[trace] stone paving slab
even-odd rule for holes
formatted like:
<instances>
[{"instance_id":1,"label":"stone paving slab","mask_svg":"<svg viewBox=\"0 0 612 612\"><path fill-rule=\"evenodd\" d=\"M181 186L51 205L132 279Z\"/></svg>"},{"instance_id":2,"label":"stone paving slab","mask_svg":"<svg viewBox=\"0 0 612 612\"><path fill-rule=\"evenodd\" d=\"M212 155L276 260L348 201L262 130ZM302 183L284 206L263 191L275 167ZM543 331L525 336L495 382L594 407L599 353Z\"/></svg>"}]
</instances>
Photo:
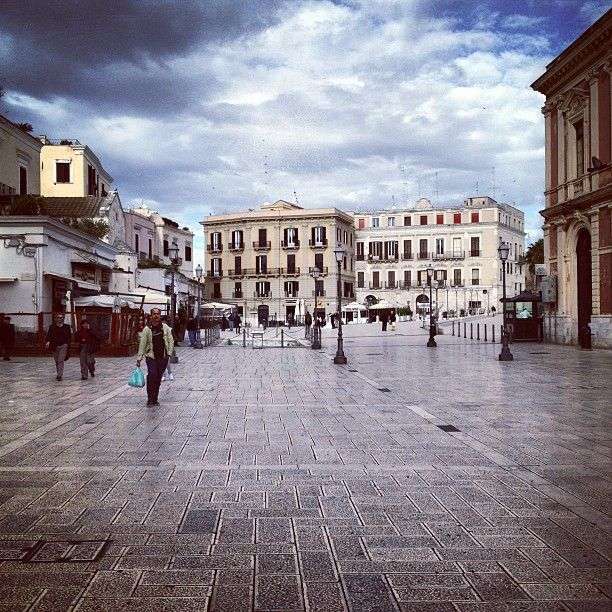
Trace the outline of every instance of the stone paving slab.
<instances>
[{"instance_id":1,"label":"stone paving slab","mask_svg":"<svg viewBox=\"0 0 612 612\"><path fill-rule=\"evenodd\" d=\"M96 379L82 382L74 359L68 362L64 381L56 384L49 359L20 359L0 367L0 610L168 610L467 611L610 610L612 585L610 502L610 388L611 354L544 345L513 345L514 363L497 362L498 347L445 337L437 349L427 349L419 332L386 335L356 327L347 332L348 367L332 366L333 335L325 333L323 351L275 349L257 350L221 345L201 351L180 348L175 382L163 383L160 408L146 409L142 391L126 387L131 359L100 359Z\"/></svg>"}]
</instances>

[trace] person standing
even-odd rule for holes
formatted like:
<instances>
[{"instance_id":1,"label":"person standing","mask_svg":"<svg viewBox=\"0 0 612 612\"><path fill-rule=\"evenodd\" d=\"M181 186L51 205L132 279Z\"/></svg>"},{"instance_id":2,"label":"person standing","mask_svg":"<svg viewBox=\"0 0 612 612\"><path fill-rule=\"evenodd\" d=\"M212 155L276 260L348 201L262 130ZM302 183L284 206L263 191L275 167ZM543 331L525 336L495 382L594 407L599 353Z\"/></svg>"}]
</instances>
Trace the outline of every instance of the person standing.
<instances>
[{"instance_id":1,"label":"person standing","mask_svg":"<svg viewBox=\"0 0 612 612\"><path fill-rule=\"evenodd\" d=\"M234 318L234 320L235 330L237 334L240 334L241 324L241 319L240 314L236 311Z\"/></svg>"},{"instance_id":2,"label":"person standing","mask_svg":"<svg viewBox=\"0 0 612 612\"><path fill-rule=\"evenodd\" d=\"M0 345L2 346L3 360L6 361L10 361L10 355L14 347L15 341L15 330L14 326L11 322L11 318L8 316L0 314Z\"/></svg>"},{"instance_id":3,"label":"person standing","mask_svg":"<svg viewBox=\"0 0 612 612\"><path fill-rule=\"evenodd\" d=\"M46 337L46 347L53 352L56 369L56 381L62 381L64 369L64 364L68 357L68 353L72 335L70 326L64 323L64 313L58 313L54 315L54 322L49 328Z\"/></svg>"},{"instance_id":4,"label":"person standing","mask_svg":"<svg viewBox=\"0 0 612 612\"><path fill-rule=\"evenodd\" d=\"M146 357L147 371L147 406L159 406L158 396L163 374L168 364L169 357L174 351L174 340L171 328L161 321L161 312L159 308L152 308L150 314L150 320L148 325L143 329L140 340L136 365L140 367L142 359Z\"/></svg>"},{"instance_id":5,"label":"person standing","mask_svg":"<svg viewBox=\"0 0 612 612\"><path fill-rule=\"evenodd\" d=\"M388 318L388 314L384 309L380 315L380 319L382 324L382 331L385 332L387 331Z\"/></svg>"},{"instance_id":6,"label":"person standing","mask_svg":"<svg viewBox=\"0 0 612 612\"><path fill-rule=\"evenodd\" d=\"M192 348L196 344L197 338L197 321L195 317L191 317L187 323L187 328L190 345Z\"/></svg>"},{"instance_id":7,"label":"person standing","mask_svg":"<svg viewBox=\"0 0 612 612\"><path fill-rule=\"evenodd\" d=\"M305 329L305 337L306 339L310 338L312 323L312 316L308 310L307 309L304 317Z\"/></svg>"},{"instance_id":8,"label":"person standing","mask_svg":"<svg viewBox=\"0 0 612 612\"><path fill-rule=\"evenodd\" d=\"M82 319L80 328L74 336L79 346L79 354L81 374L81 380L88 380L88 373L93 378L95 375L95 353L99 346L99 338L96 333L92 330L88 319Z\"/></svg>"}]
</instances>

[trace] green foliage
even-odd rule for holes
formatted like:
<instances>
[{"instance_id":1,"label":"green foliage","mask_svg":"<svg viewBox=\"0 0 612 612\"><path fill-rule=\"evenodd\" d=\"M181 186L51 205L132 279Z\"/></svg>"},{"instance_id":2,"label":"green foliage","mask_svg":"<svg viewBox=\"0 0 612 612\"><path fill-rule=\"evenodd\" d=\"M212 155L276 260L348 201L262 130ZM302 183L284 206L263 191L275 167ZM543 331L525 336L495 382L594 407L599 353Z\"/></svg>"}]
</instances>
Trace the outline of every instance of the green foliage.
<instances>
[{"instance_id":1,"label":"green foliage","mask_svg":"<svg viewBox=\"0 0 612 612\"><path fill-rule=\"evenodd\" d=\"M544 263L544 247L543 238L540 239L530 245L526 251L524 258L529 266L529 271L534 274L535 268L535 264Z\"/></svg>"},{"instance_id":2,"label":"green foliage","mask_svg":"<svg viewBox=\"0 0 612 612\"><path fill-rule=\"evenodd\" d=\"M103 239L108 234L109 228L108 223L103 220L94 220L86 218L77 219L73 218L64 218L60 220L66 225L76 230L98 239Z\"/></svg>"},{"instance_id":3,"label":"green foliage","mask_svg":"<svg viewBox=\"0 0 612 612\"><path fill-rule=\"evenodd\" d=\"M26 195L13 197L7 207L7 214L12 215L22 215L26 216L35 215L45 215L47 211L45 202L43 197L32 195Z\"/></svg>"}]
</instances>

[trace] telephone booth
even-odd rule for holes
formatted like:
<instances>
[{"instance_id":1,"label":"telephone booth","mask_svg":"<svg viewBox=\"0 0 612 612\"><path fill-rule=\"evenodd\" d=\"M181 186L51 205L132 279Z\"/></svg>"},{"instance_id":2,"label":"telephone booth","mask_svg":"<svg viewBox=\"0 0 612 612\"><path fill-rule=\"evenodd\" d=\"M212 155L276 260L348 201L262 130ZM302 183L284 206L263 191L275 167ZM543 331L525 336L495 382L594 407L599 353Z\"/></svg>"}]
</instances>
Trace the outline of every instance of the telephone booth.
<instances>
[{"instance_id":1,"label":"telephone booth","mask_svg":"<svg viewBox=\"0 0 612 612\"><path fill-rule=\"evenodd\" d=\"M512 341L518 342L523 341L541 342L543 339L543 320L541 299L540 294L524 291L516 296L506 299L504 307L505 309L508 328Z\"/></svg>"}]
</instances>

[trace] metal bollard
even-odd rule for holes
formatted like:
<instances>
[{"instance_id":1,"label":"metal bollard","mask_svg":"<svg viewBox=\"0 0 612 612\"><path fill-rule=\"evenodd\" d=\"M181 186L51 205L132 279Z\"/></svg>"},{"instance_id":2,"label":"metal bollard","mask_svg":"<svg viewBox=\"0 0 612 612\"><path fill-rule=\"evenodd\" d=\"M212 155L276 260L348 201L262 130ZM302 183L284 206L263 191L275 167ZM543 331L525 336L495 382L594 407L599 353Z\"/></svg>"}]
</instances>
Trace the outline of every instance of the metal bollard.
<instances>
[{"instance_id":1,"label":"metal bollard","mask_svg":"<svg viewBox=\"0 0 612 612\"><path fill-rule=\"evenodd\" d=\"M467 331L466 322L464 322L463 325L463 335L465 339L467 336Z\"/></svg>"},{"instance_id":2,"label":"metal bollard","mask_svg":"<svg viewBox=\"0 0 612 612\"><path fill-rule=\"evenodd\" d=\"M459 322L457 322L458 336L458 338L461 338L461 323Z\"/></svg>"},{"instance_id":3,"label":"metal bollard","mask_svg":"<svg viewBox=\"0 0 612 612\"><path fill-rule=\"evenodd\" d=\"M455 323L453 320L452 325L452 336L455 336Z\"/></svg>"},{"instance_id":4,"label":"metal bollard","mask_svg":"<svg viewBox=\"0 0 612 612\"><path fill-rule=\"evenodd\" d=\"M246 330L247 329L243 328L243 347L246 347Z\"/></svg>"},{"instance_id":5,"label":"metal bollard","mask_svg":"<svg viewBox=\"0 0 612 612\"><path fill-rule=\"evenodd\" d=\"M487 325L485 322L484 327L484 340L486 343L487 339Z\"/></svg>"},{"instance_id":6,"label":"metal bollard","mask_svg":"<svg viewBox=\"0 0 612 612\"><path fill-rule=\"evenodd\" d=\"M473 340L473 324L471 321L470 326L470 339Z\"/></svg>"},{"instance_id":7,"label":"metal bollard","mask_svg":"<svg viewBox=\"0 0 612 612\"><path fill-rule=\"evenodd\" d=\"M284 348L284 331L281 327L281 348Z\"/></svg>"},{"instance_id":8,"label":"metal bollard","mask_svg":"<svg viewBox=\"0 0 612 612\"><path fill-rule=\"evenodd\" d=\"M495 343L495 325L493 325L492 328L492 343Z\"/></svg>"},{"instance_id":9,"label":"metal bollard","mask_svg":"<svg viewBox=\"0 0 612 612\"><path fill-rule=\"evenodd\" d=\"M477 333L477 340L480 340L480 325L481 324L477 323L477 329L476 327Z\"/></svg>"}]
</instances>

